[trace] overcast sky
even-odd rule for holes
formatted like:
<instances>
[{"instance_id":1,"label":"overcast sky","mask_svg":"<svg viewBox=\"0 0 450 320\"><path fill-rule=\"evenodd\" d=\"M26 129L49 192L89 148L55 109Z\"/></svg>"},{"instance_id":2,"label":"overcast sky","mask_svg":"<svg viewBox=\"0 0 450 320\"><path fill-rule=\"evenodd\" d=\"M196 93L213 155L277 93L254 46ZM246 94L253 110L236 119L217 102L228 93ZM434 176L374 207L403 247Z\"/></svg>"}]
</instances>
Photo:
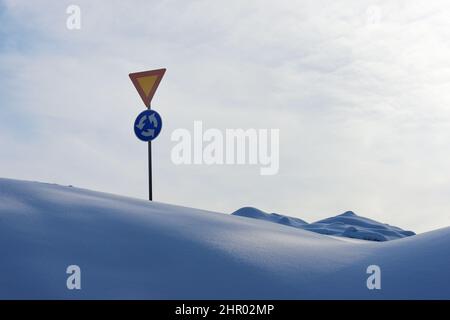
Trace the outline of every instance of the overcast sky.
<instances>
[{"instance_id":1,"label":"overcast sky","mask_svg":"<svg viewBox=\"0 0 450 320\"><path fill-rule=\"evenodd\" d=\"M142 198L147 196L147 146L133 135L133 120L144 107L127 73L164 67L168 70L151 104L163 117L164 129L153 144L154 198L158 201L229 213L243 206L254 206L266 211L300 217L310 222L351 210L361 215L419 232L450 225L450 1L404 1L319 1L54 1L0 0L0 177L57 183ZM280 128L280 168L278 176L260 176L258 166L243 165L239 166L174 165L171 161L171 133L178 128L193 129L194 120L202 120L205 128ZM81 30L66 29L66 9L71 3L81 7Z\"/></svg>"}]
</instances>

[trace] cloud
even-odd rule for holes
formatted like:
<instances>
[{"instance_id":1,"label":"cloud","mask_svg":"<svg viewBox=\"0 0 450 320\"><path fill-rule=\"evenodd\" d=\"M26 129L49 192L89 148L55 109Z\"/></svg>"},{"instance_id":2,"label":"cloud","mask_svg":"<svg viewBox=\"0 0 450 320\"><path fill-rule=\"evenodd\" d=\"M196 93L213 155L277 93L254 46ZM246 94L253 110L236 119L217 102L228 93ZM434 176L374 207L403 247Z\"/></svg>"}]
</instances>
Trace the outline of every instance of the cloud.
<instances>
[{"instance_id":1,"label":"cloud","mask_svg":"<svg viewBox=\"0 0 450 320\"><path fill-rule=\"evenodd\" d=\"M348 1L344 3L328 1L229 1L226 6L213 1L61 1L57 3L43 0L30 3L26 1L3 1L1 13L3 30L0 57L1 176L62 183L144 198L147 192L146 147L133 136L132 123L143 107L127 76L129 72L161 67L169 69L154 99L154 107L163 115L164 129L154 145L154 192L156 200L227 212L248 204L312 221L350 209L367 216L419 232L449 225L448 168L450 129L449 6L446 1ZM258 168L250 166L176 166L170 162L170 133L177 128L192 128L194 120L203 120L206 127L227 128L280 128L280 175L260 177ZM79 5L82 12L82 29L77 31L67 31L65 9L70 3Z\"/></svg>"}]
</instances>

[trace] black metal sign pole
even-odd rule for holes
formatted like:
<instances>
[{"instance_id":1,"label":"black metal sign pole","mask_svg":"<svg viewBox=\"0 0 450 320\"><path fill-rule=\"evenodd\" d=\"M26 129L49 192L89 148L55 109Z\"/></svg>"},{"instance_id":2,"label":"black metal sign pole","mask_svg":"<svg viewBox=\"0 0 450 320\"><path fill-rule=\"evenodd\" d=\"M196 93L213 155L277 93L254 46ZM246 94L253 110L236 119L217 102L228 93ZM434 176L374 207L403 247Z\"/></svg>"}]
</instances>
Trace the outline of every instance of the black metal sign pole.
<instances>
[{"instance_id":1,"label":"black metal sign pole","mask_svg":"<svg viewBox=\"0 0 450 320\"><path fill-rule=\"evenodd\" d=\"M152 162L151 141L149 141L148 144L148 165L149 183L149 201L152 201ZM151 109L151 105L149 103L148 107L149 111Z\"/></svg>"},{"instance_id":2,"label":"black metal sign pole","mask_svg":"<svg viewBox=\"0 0 450 320\"><path fill-rule=\"evenodd\" d=\"M151 141L149 141L148 144L148 162L149 180L149 201L152 201L152 164L151 147Z\"/></svg>"}]
</instances>

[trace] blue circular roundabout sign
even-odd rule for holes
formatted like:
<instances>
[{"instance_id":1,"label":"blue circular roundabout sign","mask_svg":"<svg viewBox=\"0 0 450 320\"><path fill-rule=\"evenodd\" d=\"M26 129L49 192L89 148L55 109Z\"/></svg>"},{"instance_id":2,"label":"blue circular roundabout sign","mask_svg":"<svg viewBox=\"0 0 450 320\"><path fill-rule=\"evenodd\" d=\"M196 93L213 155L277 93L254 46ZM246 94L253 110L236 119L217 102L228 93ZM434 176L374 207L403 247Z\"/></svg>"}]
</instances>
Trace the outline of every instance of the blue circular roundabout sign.
<instances>
[{"instance_id":1,"label":"blue circular roundabout sign","mask_svg":"<svg viewBox=\"0 0 450 320\"><path fill-rule=\"evenodd\" d=\"M138 139L146 142L154 140L159 134L161 130L162 126L162 120L160 115L156 111L148 109L142 112L138 115L135 121L134 126L134 131Z\"/></svg>"}]
</instances>

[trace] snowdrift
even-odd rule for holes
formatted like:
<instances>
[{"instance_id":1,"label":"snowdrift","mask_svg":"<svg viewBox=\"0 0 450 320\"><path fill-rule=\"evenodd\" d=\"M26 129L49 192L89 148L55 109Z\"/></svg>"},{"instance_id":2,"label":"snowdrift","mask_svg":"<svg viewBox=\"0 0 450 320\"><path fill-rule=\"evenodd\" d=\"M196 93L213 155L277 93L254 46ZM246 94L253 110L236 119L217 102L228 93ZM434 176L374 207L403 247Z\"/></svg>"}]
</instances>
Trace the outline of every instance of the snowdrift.
<instances>
[{"instance_id":1,"label":"snowdrift","mask_svg":"<svg viewBox=\"0 0 450 320\"><path fill-rule=\"evenodd\" d=\"M300 219L273 213L269 214L252 207L244 207L231 214L235 215L258 219L286 225L311 231L322 234L367 240L378 241L385 241L397 239L415 235L413 231L406 231L400 228L372 220L364 217L358 216L353 211L348 211L340 215L315 222L310 224Z\"/></svg>"},{"instance_id":2,"label":"snowdrift","mask_svg":"<svg viewBox=\"0 0 450 320\"><path fill-rule=\"evenodd\" d=\"M0 298L5 299L328 299L450 299L450 227L393 241L381 242L359 241L329 236L270 222L129 198L58 185L0 179ZM68 290L66 286L66 267L77 264L81 269L81 290ZM379 265L382 273L381 290L368 290L366 268L373 264Z\"/></svg>"}]
</instances>

